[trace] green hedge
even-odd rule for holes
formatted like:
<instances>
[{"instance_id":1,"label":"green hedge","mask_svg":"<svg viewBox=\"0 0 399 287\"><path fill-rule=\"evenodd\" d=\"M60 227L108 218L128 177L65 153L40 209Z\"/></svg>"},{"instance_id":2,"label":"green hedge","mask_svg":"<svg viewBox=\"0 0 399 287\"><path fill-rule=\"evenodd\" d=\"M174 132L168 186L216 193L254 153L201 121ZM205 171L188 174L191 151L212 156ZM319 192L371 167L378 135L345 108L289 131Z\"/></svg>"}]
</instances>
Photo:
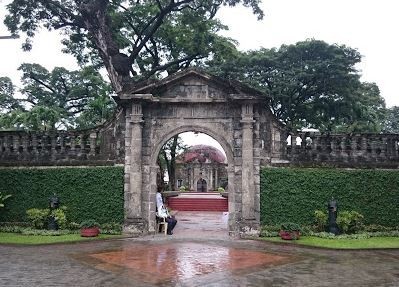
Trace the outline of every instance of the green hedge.
<instances>
[{"instance_id":1,"label":"green hedge","mask_svg":"<svg viewBox=\"0 0 399 287\"><path fill-rule=\"evenodd\" d=\"M365 224L379 224L389 226L397 226L399 221L399 170L354 170L332 169L266 168L261 171L261 223L266 224L279 224L283 222L290 221L302 224L311 224L313 220L313 214L315 210L327 210L327 202L333 197L338 200L339 210L355 210L365 215Z\"/></svg>"},{"instance_id":2,"label":"green hedge","mask_svg":"<svg viewBox=\"0 0 399 287\"><path fill-rule=\"evenodd\" d=\"M26 221L26 210L32 208L44 208L48 207L48 198L55 193L60 198L61 204L67 206L67 216L70 221L79 222L92 218L100 223L113 222L123 223L123 167L88 167L86 168L13 168L0 169L0 191L4 194L13 194L5 203L5 208L0 209L0 222L8 221L13 222Z\"/></svg>"}]
</instances>

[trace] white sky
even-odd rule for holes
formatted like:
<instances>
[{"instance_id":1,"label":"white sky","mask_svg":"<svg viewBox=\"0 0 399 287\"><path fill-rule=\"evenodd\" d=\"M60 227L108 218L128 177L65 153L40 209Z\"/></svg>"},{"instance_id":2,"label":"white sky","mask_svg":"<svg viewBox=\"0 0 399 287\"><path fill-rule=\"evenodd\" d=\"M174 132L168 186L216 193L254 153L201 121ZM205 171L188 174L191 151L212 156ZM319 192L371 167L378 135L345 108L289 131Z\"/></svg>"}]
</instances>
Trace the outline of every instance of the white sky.
<instances>
[{"instance_id":1,"label":"white sky","mask_svg":"<svg viewBox=\"0 0 399 287\"><path fill-rule=\"evenodd\" d=\"M225 34L239 41L239 48L243 50L278 47L282 44L290 44L310 38L323 40L329 43L343 44L358 49L363 56L363 60L359 68L362 72L364 81L376 82L380 88L382 96L386 99L387 106L399 105L399 96L396 88L397 76L396 69L399 65L399 34L397 30L399 26L399 18L397 14L399 6L399 1L394 0L263 0L262 6L265 13L264 20L258 22L249 9L245 9L241 7L221 9L219 15L223 23L231 28ZM49 69L59 66L63 66L69 69L76 69L77 65L73 57L61 53L60 36L44 31L36 37L32 52L24 52L20 49L22 40L0 40L0 76L9 76L18 87L21 74L17 69L21 63L38 63ZM0 0L0 19L3 20L5 15L5 4L11 0ZM0 27L0 35L9 35L1 20Z\"/></svg>"}]
</instances>

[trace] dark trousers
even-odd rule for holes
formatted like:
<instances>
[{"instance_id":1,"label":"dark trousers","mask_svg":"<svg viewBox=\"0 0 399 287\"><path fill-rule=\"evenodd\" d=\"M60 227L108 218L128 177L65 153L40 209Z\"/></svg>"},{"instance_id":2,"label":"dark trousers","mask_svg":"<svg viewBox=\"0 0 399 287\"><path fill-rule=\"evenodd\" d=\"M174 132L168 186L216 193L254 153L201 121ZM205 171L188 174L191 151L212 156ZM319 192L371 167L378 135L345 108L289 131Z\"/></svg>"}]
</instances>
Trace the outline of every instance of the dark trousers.
<instances>
[{"instance_id":1,"label":"dark trousers","mask_svg":"<svg viewBox=\"0 0 399 287\"><path fill-rule=\"evenodd\" d=\"M167 218L166 219L166 220L168 224L167 233L171 233L175 226L177 222L177 220L173 218L169 217Z\"/></svg>"}]
</instances>

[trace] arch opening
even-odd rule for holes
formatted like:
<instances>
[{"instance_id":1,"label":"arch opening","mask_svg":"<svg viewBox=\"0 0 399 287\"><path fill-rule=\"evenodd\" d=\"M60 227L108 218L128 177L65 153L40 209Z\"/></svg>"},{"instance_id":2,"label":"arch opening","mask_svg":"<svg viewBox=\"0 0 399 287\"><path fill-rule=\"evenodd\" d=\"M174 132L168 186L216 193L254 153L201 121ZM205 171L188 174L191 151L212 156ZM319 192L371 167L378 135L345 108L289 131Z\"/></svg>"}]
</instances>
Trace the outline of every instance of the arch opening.
<instances>
[{"instance_id":1,"label":"arch opening","mask_svg":"<svg viewBox=\"0 0 399 287\"><path fill-rule=\"evenodd\" d=\"M232 156L232 152L224 149L223 146L228 146L227 142L220 142L207 133L201 132L196 129L192 129L187 131L167 133L156 147L154 154L156 154L157 173L156 178L151 180L156 181L157 190L164 190L163 195L164 201L172 211L172 213L178 213L176 217L178 221L180 217L194 214L198 217L203 217L205 213L207 219L202 221L201 224L208 224L206 230L219 229L222 225L227 235L228 232L229 202L229 193L233 189ZM187 221L187 219L179 223L184 225ZM193 226L187 226L191 229L196 228ZM212 215L215 218L208 218ZM178 225L178 231L181 227Z\"/></svg>"}]
</instances>

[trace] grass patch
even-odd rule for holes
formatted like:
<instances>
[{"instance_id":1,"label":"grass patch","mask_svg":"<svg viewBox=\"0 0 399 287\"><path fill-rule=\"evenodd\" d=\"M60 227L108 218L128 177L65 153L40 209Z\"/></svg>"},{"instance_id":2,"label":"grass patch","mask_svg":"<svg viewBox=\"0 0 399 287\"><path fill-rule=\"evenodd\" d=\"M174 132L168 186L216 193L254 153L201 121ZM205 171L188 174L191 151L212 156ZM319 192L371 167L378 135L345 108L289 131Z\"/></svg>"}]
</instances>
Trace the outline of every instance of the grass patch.
<instances>
[{"instance_id":1,"label":"grass patch","mask_svg":"<svg viewBox=\"0 0 399 287\"><path fill-rule=\"evenodd\" d=\"M0 232L0 244L48 244L57 243L76 242L83 241L98 240L112 238L122 238L122 235L115 235L101 234L97 237L81 237L80 234L70 234L55 236L31 235L23 235L19 233L8 233Z\"/></svg>"},{"instance_id":2,"label":"grass patch","mask_svg":"<svg viewBox=\"0 0 399 287\"><path fill-rule=\"evenodd\" d=\"M283 240L279 237L267 237L261 238L262 240L276 242L282 242L292 244L304 245L309 246L329 248L338 249L358 249L381 248L399 248L399 237L374 237L362 239L330 239L308 236L303 236L298 240Z\"/></svg>"}]
</instances>

